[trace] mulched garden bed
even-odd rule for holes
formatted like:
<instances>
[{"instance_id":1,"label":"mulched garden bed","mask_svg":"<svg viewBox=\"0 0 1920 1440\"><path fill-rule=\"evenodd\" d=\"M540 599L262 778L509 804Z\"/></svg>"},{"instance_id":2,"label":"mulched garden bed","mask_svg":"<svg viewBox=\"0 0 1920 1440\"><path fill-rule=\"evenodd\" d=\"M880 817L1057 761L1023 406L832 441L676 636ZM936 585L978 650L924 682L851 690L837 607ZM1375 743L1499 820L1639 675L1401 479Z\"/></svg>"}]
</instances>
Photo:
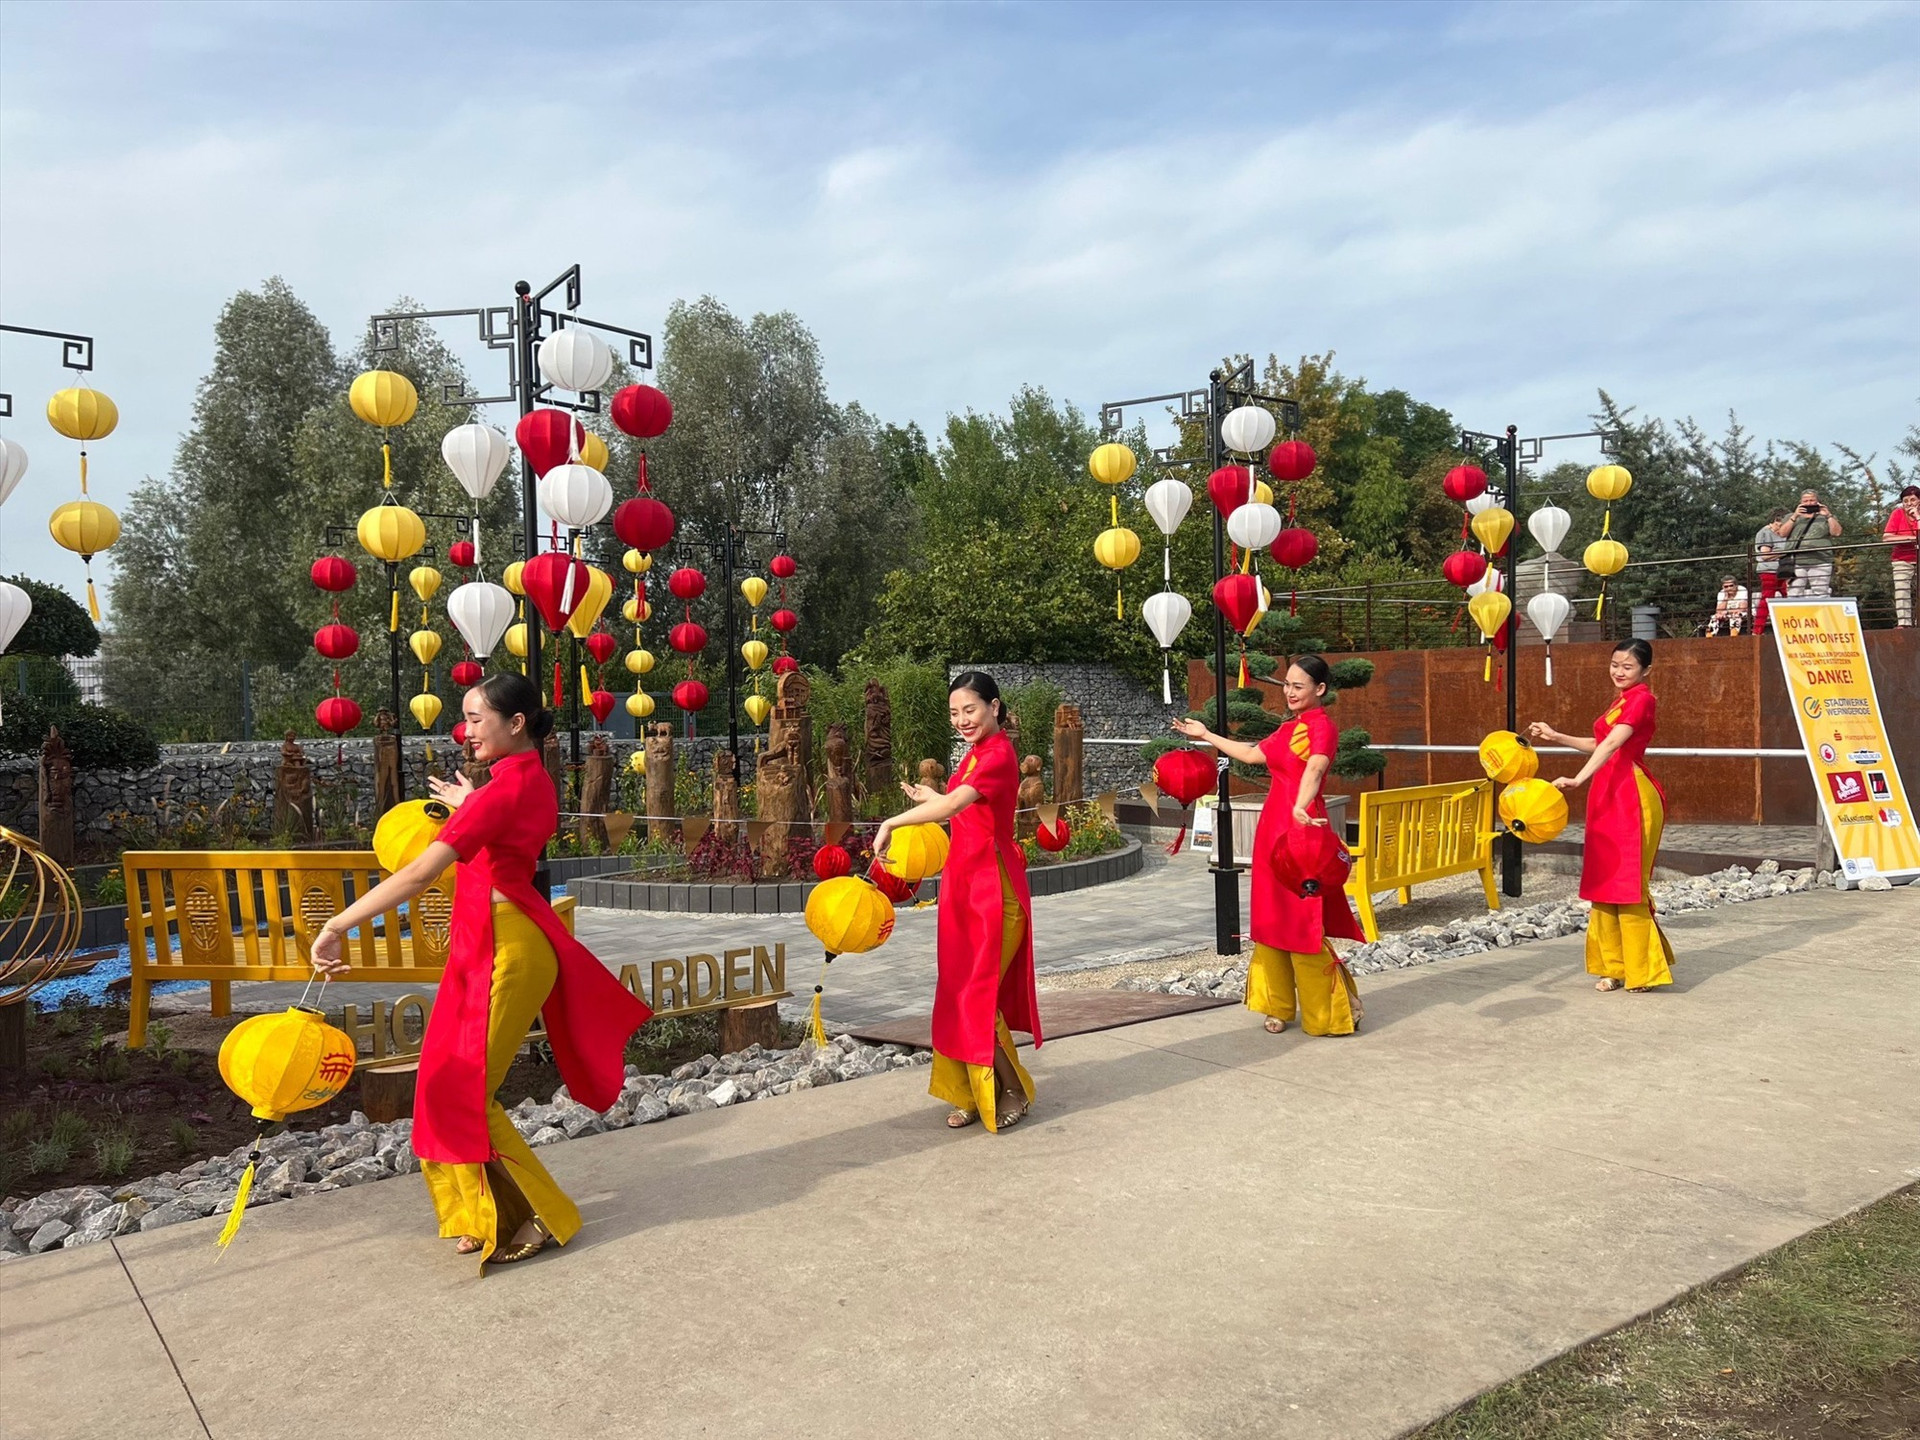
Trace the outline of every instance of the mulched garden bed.
<instances>
[{"instance_id":1,"label":"mulched garden bed","mask_svg":"<svg viewBox=\"0 0 1920 1440\"><path fill-rule=\"evenodd\" d=\"M129 1014L123 1006L74 1004L28 1017L26 1066L0 1070L0 1196L26 1196L73 1185L107 1184L173 1170L196 1159L228 1152L257 1135L258 1122L220 1080L215 1058L221 1038L245 1016L177 1015L153 1020L144 1050L123 1049ZM656 1019L643 1028L628 1047L627 1062L659 1074L718 1049L718 1018L710 1015ZM545 1104L562 1082L544 1048L519 1056L498 1095L509 1107L530 1096ZM359 1105L358 1086L350 1085L335 1102L290 1116L286 1128L308 1130L344 1122ZM783 1026L783 1037L797 1043L802 1026Z\"/></svg>"}]
</instances>

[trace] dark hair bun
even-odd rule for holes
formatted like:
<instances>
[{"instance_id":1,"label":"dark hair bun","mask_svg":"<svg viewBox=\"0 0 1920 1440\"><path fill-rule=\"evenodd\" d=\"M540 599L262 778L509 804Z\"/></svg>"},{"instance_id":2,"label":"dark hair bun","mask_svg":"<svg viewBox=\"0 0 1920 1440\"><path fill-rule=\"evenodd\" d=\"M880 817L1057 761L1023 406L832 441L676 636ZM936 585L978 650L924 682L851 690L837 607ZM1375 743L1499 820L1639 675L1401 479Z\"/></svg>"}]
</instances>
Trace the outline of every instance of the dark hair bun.
<instances>
[{"instance_id":1,"label":"dark hair bun","mask_svg":"<svg viewBox=\"0 0 1920 1440\"><path fill-rule=\"evenodd\" d=\"M542 741L554 731L555 717L551 710L542 708L529 721L529 732L536 741Z\"/></svg>"}]
</instances>

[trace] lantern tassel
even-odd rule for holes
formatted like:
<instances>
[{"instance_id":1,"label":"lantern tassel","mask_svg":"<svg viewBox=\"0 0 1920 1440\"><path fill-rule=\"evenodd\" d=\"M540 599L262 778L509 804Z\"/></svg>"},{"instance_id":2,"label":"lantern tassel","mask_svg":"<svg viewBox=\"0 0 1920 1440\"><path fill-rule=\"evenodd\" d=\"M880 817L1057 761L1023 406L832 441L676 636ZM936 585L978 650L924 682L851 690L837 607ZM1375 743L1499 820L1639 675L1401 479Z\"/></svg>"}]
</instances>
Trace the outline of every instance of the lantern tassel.
<instances>
[{"instance_id":1,"label":"lantern tassel","mask_svg":"<svg viewBox=\"0 0 1920 1440\"><path fill-rule=\"evenodd\" d=\"M1163 703L1171 707L1172 699L1170 677L1170 664L1163 660Z\"/></svg>"},{"instance_id":2,"label":"lantern tassel","mask_svg":"<svg viewBox=\"0 0 1920 1440\"><path fill-rule=\"evenodd\" d=\"M1116 587L1116 619L1124 622L1125 614L1122 589L1117 582Z\"/></svg>"},{"instance_id":3,"label":"lantern tassel","mask_svg":"<svg viewBox=\"0 0 1920 1440\"><path fill-rule=\"evenodd\" d=\"M1595 619L1596 623L1600 621L1603 613L1606 594L1607 580L1603 578L1601 590L1596 604Z\"/></svg>"},{"instance_id":4,"label":"lantern tassel","mask_svg":"<svg viewBox=\"0 0 1920 1440\"><path fill-rule=\"evenodd\" d=\"M1183 824L1179 829L1174 841L1166 849L1166 853L1171 857L1179 854L1184 845L1187 833L1187 827Z\"/></svg>"},{"instance_id":5,"label":"lantern tassel","mask_svg":"<svg viewBox=\"0 0 1920 1440\"><path fill-rule=\"evenodd\" d=\"M391 447L389 442L383 440L382 446L383 462L383 488L390 490L393 482L391 459Z\"/></svg>"},{"instance_id":6,"label":"lantern tassel","mask_svg":"<svg viewBox=\"0 0 1920 1440\"><path fill-rule=\"evenodd\" d=\"M553 670L553 689L552 708L558 710L562 703L563 695L563 668L560 662L556 661Z\"/></svg>"},{"instance_id":7,"label":"lantern tassel","mask_svg":"<svg viewBox=\"0 0 1920 1440\"><path fill-rule=\"evenodd\" d=\"M1298 613L1297 600L1297 589L1290 592L1290 605L1289 614L1296 617Z\"/></svg>"},{"instance_id":8,"label":"lantern tassel","mask_svg":"<svg viewBox=\"0 0 1920 1440\"><path fill-rule=\"evenodd\" d=\"M86 568L86 585L90 618L98 623L102 617L94 582L91 576L89 564Z\"/></svg>"},{"instance_id":9,"label":"lantern tassel","mask_svg":"<svg viewBox=\"0 0 1920 1440\"><path fill-rule=\"evenodd\" d=\"M399 593L397 588L391 592L390 605L389 627L390 633L397 633L399 625L400 611Z\"/></svg>"},{"instance_id":10,"label":"lantern tassel","mask_svg":"<svg viewBox=\"0 0 1920 1440\"><path fill-rule=\"evenodd\" d=\"M834 956L830 951L824 957L819 979L814 988L809 1021L809 1037L817 1048L823 1048L829 1043L822 1015L822 1008L825 979Z\"/></svg>"},{"instance_id":11,"label":"lantern tassel","mask_svg":"<svg viewBox=\"0 0 1920 1440\"><path fill-rule=\"evenodd\" d=\"M1553 684L1553 675L1551 651L1551 644L1549 639L1546 646L1545 669L1545 684L1550 688Z\"/></svg>"},{"instance_id":12,"label":"lantern tassel","mask_svg":"<svg viewBox=\"0 0 1920 1440\"><path fill-rule=\"evenodd\" d=\"M590 682L586 665L583 663L580 669L580 695L583 699L591 693L593 687Z\"/></svg>"},{"instance_id":13,"label":"lantern tassel","mask_svg":"<svg viewBox=\"0 0 1920 1440\"><path fill-rule=\"evenodd\" d=\"M1492 654L1490 649L1485 658L1483 668L1483 683L1490 683L1492 679Z\"/></svg>"},{"instance_id":14,"label":"lantern tassel","mask_svg":"<svg viewBox=\"0 0 1920 1440\"><path fill-rule=\"evenodd\" d=\"M80 486L83 497L88 493L88 458L84 445L80 452Z\"/></svg>"},{"instance_id":15,"label":"lantern tassel","mask_svg":"<svg viewBox=\"0 0 1920 1440\"><path fill-rule=\"evenodd\" d=\"M216 1240L216 1245L222 1256L235 1237L239 1228L250 1197L260 1152L258 1134L248 1156L248 1163L239 1181L231 1210Z\"/></svg>"},{"instance_id":16,"label":"lantern tassel","mask_svg":"<svg viewBox=\"0 0 1920 1440\"><path fill-rule=\"evenodd\" d=\"M1248 662L1244 650L1240 654L1238 687L1244 689L1249 687L1250 681Z\"/></svg>"}]
</instances>

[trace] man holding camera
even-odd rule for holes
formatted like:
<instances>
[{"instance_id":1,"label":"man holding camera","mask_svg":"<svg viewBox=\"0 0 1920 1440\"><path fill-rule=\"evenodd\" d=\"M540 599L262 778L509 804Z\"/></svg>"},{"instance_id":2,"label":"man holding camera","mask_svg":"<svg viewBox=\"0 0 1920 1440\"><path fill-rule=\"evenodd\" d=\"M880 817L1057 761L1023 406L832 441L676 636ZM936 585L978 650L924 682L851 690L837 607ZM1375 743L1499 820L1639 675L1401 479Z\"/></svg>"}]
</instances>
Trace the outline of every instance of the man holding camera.
<instances>
[{"instance_id":1,"label":"man holding camera","mask_svg":"<svg viewBox=\"0 0 1920 1440\"><path fill-rule=\"evenodd\" d=\"M1794 575L1788 590L1789 597L1829 598L1832 594L1833 560L1833 542L1841 533L1841 525L1812 489L1803 492L1786 537L1780 548L1794 560Z\"/></svg>"}]
</instances>

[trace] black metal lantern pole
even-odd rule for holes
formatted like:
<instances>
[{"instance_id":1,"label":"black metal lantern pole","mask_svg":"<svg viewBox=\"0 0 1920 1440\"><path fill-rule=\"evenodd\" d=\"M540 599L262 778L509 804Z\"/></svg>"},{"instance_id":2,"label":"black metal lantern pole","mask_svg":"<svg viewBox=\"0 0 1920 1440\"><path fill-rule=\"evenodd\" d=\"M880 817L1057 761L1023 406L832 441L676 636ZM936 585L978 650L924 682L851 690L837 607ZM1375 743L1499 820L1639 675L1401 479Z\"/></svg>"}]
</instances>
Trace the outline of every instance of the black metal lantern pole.
<instances>
[{"instance_id":1,"label":"black metal lantern pole","mask_svg":"<svg viewBox=\"0 0 1920 1440\"><path fill-rule=\"evenodd\" d=\"M1177 402L1181 421L1203 419L1207 428L1205 463L1210 474L1226 454L1220 428L1227 413L1238 405L1261 404L1273 408L1286 432L1299 429L1301 408L1293 398L1267 395L1253 390L1253 363L1250 357L1231 369L1212 370L1207 387L1105 403L1101 409L1101 433L1109 437L1119 431L1126 409ZM1239 954L1242 940L1238 876L1244 868L1234 854L1229 760L1223 754L1217 758L1217 858L1212 865L1215 883L1216 951L1223 955ZM1228 735L1227 626L1224 614L1214 606L1215 732ZM1215 584L1225 577L1227 553L1225 519L1216 505L1213 509L1213 571ZM1176 456L1172 447L1154 451L1157 462L1167 468L1201 463L1197 458Z\"/></svg>"},{"instance_id":2,"label":"black metal lantern pole","mask_svg":"<svg viewBox=\"0 0 1920 1440\"><path fill-rule=\"evenodd\" d=\"M738 701L739 675L739 651L736 582L737 567L746 559L745 541L749 538L765 539L778 551L784 551L789 545L787 533L782 528L758 529L736 525L727 522L716 538L703 538L689 542L715 558L721 566L727 657L725 669L728 725L728 746L737 763L739 752Z\"/></svg>"},{"instance_id":3,"label":"black metal lantern pole","mask_svg":"<svg viewBox=\"0 0 1920 1440\"><path fill-rule=\"evenodd\" d=\"M1506 691L1506 730L1518 733L1517 691L1520 620L1517 582L1518 542L1525 523L1520 504L1521 467L1539 461L1546 443L1563 440L1598 438L1603 455L1618 454L1619 432L1593 431L1524 438L1518 437L1518 427L1510 424L1502 434L1462 430L1461 447L1469 454L1478 454L1488 446L1503 473L1501 502L1514 517L1514 531L1509 537L1503 570L1505 590L1511 605L1505 661ZM1502 893L1515 898L1522 896L1522 846L1518 836L1508 831L1500 839Z\"/></svg>"}]
</instances>

